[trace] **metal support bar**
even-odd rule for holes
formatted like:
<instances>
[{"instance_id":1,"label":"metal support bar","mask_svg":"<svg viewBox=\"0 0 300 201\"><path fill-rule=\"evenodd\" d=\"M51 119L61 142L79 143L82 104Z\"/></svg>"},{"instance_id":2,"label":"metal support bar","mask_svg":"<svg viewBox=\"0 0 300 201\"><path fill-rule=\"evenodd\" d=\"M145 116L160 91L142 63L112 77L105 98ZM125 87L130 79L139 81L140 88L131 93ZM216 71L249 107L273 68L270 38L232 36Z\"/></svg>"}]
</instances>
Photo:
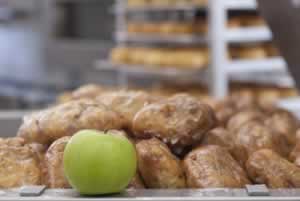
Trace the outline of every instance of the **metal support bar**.
<instances>
[{"instance_id":1,"label":"metal support bar","mask_svg":"<svg viewBox=\"0 0 300 201\"><path fill-rule=\"evenodd\" d=\"M211 60L209 85L211 93L214 97L218 98L222 98L228 95L228 81L226 67L227 60L226 55L227 55L226 30L227 12L225 8L225 2L222 0L210 0L208 8L209 10L208 14L209 16L209 42L211 53Z\"/></svg>"},{"instance_id":2,"label":"metal support bar","mask_svg":"<svg viewBox=\"0 0 300 201\"><path fill-rule=\"evenodd\" d=\"M126 12L125 10L127 6L127 1L121 0L116 0L115 2L115 6L119 9L120 13L118 15L114 15L116 16L115 40L119 43L118 39L119 41L118 33L123 32L127 32L127 25ZM125 73L120 71L117 71L118 75L118 85L122 86L123 87L128 87L129 79L128 74Z\"/></svg>"}]
</instances>

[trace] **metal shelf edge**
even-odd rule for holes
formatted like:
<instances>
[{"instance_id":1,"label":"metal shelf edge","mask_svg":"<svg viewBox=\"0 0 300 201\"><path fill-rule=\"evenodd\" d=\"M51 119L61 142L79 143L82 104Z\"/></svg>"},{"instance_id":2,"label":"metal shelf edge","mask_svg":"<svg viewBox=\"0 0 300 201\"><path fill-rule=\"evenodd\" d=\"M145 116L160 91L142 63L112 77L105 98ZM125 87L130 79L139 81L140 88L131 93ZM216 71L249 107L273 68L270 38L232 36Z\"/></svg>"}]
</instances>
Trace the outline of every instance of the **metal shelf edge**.
<instances>
[{"instance_id":1,"label":"metal shelf edge","mask_svg":"<svg viewBox=\"0 0 300 201\"><path fill-rule=\"evenodd\" d=\"M273 37L272 34L272 32L266 27L253 27L249 28L243 28L229 29L226 34L227 41L230 43L240 43L247 42L245 43L252 42L258 42L271 41Z\"/></svg>"}]
</instances>

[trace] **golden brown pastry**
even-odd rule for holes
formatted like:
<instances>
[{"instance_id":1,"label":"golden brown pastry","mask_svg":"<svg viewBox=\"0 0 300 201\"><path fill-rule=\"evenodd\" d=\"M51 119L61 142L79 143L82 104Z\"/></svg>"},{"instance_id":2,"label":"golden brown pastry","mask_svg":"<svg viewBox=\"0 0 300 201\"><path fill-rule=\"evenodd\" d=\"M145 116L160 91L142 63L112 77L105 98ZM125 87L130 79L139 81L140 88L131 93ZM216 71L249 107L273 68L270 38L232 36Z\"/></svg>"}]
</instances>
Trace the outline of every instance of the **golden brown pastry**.
<instances>
[{"instance_id":1,"label":"golden brown pastry","mask_svg":"<svg viewBox=\"0 0 300 201\"><path fill-rule=\"evenodd\" d=\"M229 29L238 28L242 26L242 23L240 17L236 16L235 17L231 17L229 18L227 26Z\"/></svg>"},{"instance_id":2,"label":"golden brown pastry","mask_svg":"<svg viewBox=\"0 0 300 201\"><path fill-rule=\"evenodd\" d=\"M169 143L171 146L182 147L198 143L204 134L215 127L216 123L216 118L212 109L208 105L202 104L194 97L184 94L179 94L165 100L146 106L136 114L133 124L134 135L138 138L156 137L167 143Z\"/></svg>"},{"instance_id":3,"label":"golden brown pastry","mask_svg":"<svg viewBox=\"0 0 300 201\"><path fill-rule=\"evenodd\" d=\"M299 140L297 144L296 142L296 146L295 146L290 154L289 159L293 162L299 167L300 167L300 145Z\"/></svg>"},{"instance_id":4,"label":"golden brown pastry","mask_svg":"<svg viewBox=\"0 0 300 201\"><path fill-rule=\"evenodd\" d=\"M264 59L268 57L268 54L263 45L252 45L254 46L250 46L232 47L230 49L231 55L233 58L240 59Z\"/></svg>"},{"instance_id":5,"label":"golden brown pastry","mask_svg":"<svg viewBox=\"0 0 300 201\"><path fill-rule=\"evenodd\" d=\"M120 91L118 92L114 92L106 93L97 97L97 100L118 113L125 121L126 127L130 129L132 128L132 125L133 119L137 112L143 108L144 107L155 101L155 98L145 92L137 91Z\"/></svg>"},{"instance_id":6,"label":"golden brown pastry","mask_svg":"<svg viewBox=\"0 0 300 201\"><path fill-rule=\"evenodd\" d=\"M215 109L216 116L220 126L222 126L226 127L227 123L232 116L238 112L238 109L235 103L230 99L227 99L220 101L216 104Z\"/></svg>"},{"instance_id":7,"label":"golden brown pastry","mask_svg":"<svg viewBox=\"0 0 300 201\"><path fill-rule=\"evenodd\" d=\"M283 143L281 137L277 133L272 131L270 128L266 127L263 123L259 122L252 121L245 124L241 127L235 135L234 142L234 148L232 152L236 160L243 166L246 162L250 155L256 151L262 149L269 149L273 150L282 155L286 155L287 151L287 147Z\"/></svg>"},{"instance_id":8,"label":"golden brown pastry","mask_svg":"<svg viewBox=\"0 0 300 201\"><path fill-rule=\"evenodd\" d=\"M234 133L237 132L238 132L239 128L243 126L245 124L252 121L256 121L260 122L264 121L265 117L265 116L261 111L253 110L247 110L238 113L231 117L227 125L228 130L229 130Z\"/></svg>"},{"instance_id":9,"label":"golden brown pastry","mask_svg":"<svg viewBox=\"0 0 300 201\"><path fill-rule=\"evenodd\" d=\"M270 188L300 188L300 168L283 158L275 152L271 150L267 149L263 149L256 152L251 155L248 161L246 166L247 168L248 174L252 180L256 183L262 184L266 184Z\"/></svg>"},{"instance_id":10,"label":"golden brown pastry","mask_svg":"<svg viewBox=\"0 0 300 201\"><path fill-rule=\"evenodd\" d=\"M270 127L273 130L281 135L282 135L283 139L287 142L291 149L294 147L297 141L296 138L297 138L296 134L298 129L299 129L299 121L291 112L281 109L276 109L270 114L268 119L265 122L266 126Z\"/></svg>"},{"instance_id":11,"label":"golden brown pastry","mask_svg":"<svg viewBox=\"0 0 300 201\"><path fill-rule=\"evenodd\" d=\"M201 143L201 145L217 145L229 149L227 150L231 150L233 148L234 136L231 132L223 128L219 127L220 128L216 128L205 134Z\"/></svg>"},{"instance_id":12,"label":"golden brown pastry","mask_svg":"<svg viewBox=\"0 0 300 201\"><path fill-rule=\"evenodd\" d=\"M93 99L97 97L97 96L106 91L104 88L99 86L100 85L88 84L90 85L85 85L72 92L73 101L74 100L86 98L89 99Z\"/></svg>"},{"instance_id":13,"label":"golden brown pastry","mask_svg":"<svg viewBox=\"0 0 300 201\"><path fill-rule=\"evenodd\" d=\"M10 188L19 187L25 185L38 185L42 184L42 176L43 176L41 168L41 162L38 155L36 151L32 149L29 145L24 144L23 140L19 138L11 138L7 139L0 139L0 159L1 157L0 164L0 188Z\"/></svg>"},{"instance_id":14,"label":"golden brown pastry","mask_svg":"<svg viewBox=\"0 0 300 201\"><path fill-rule=\"evenodd\" d=\"M245 172L239 165L232 157L226 149L218 146L211 145L207 146L200 147L194 150L187 155L184 160L183 164L187 179L187 183L189 188L242 188L246 185L250 183Z\"/></svg>"},{"instance_id":15,"label":"golden brown pastry","mask_svg":"<svg viewBox=\"0 0 300 201\"><path fill-rule=\"evenodd\" d=\"M12 138L0 138L0 146L6 145L7 146L13 146L17 147L24 146L26 143L24 139L19 137L14 137Z\"/></svg>"},{"instance_id":16,"label":"golden brown pastry","mask_svg":"<svg viewBox=\"0 0 300 201\"><path fill-rule=\"evenodd\" d=\"M128 184L127 189L145 189L145 186L139 174L137 173L131 181L129 185Z\"/></svg>"},{"instance_id":17,"label":"golden brown pastry","mask_svg":"<svg viewBox=\"0 0 300 201\"><path fill-rule=\"evenodd\" d=\"M136 147L138 158L138 168L141 175L147 187L152 188L182 188L186 187L184 173L181 166L179 159L171 153L167 146L156 138L153 138L149 140L143 140L137 143Z\"/></svg>"},{"instance_id":18,"label":"golden brown pastry","mask_svg":"<svg viewBox=\"0 0 300 201\"><path fill-rule=\"evenodd\" d=\"M69 188L71 187L66 177L65 178L63 163L63 156L65 148L71 137L67 136L68 137L64 137L57 140L51 145L46 153L45 158L45 163L47 171L47 183L49 188Z\"/></svg>"},{"instance_id":19,"label":"golden brown pastry","mask_svg":"<svg viewBox=\"0 0 300 201\"><path fill-rule=\"evenodd\" d=\"M130 63L130 53L128 48L126 47L117 47L113 49L112 50L110 54L110 57L111 61L117 64L128 63Z\"/></svg>"},{"instance_id":20,"label":"golden brown pastry","mask_svg":"<svg viewBox=\"0 0 300 201\"><path fill-rule=\"evenodd\" d=\"M61 103L65 103L71 101L73 99L72 96L72 92L65 92L61 94L56 98L56 103L61 104Z\"/></svg>"},{"instance_id":21,"label":"golden brown pastry","mask_svg":"<svg viewBox=\"0 0 300 201\"><path fill-rule=\"evenodd\" d=\"M44 110L25 117L23 123L18 132L18 136L24 138L28 142L37 142L43 144L49 144L54 141L62 137L66 136L70 136L83 129L93 129L100 130L119 129L123 127L124 125L122 118L115 112L111 110L104 105L98 102L90 100L80 100L76 101L73 101Z\"/></svg>"},{"instance_id":22,"label":"golden brown pastry","mask_svg":"<svg viewBox=\"0 0 300 201\"><path fill-rule=\"evenodd\" d=\"M240 16L242 23L243 26L249 26L247 27L251 26L250 27L252 26L257 27L262 26L266 26L266 22L265 21L261 16L255 15L243 15L245 16Z\"/></svg>"}]
</instances>

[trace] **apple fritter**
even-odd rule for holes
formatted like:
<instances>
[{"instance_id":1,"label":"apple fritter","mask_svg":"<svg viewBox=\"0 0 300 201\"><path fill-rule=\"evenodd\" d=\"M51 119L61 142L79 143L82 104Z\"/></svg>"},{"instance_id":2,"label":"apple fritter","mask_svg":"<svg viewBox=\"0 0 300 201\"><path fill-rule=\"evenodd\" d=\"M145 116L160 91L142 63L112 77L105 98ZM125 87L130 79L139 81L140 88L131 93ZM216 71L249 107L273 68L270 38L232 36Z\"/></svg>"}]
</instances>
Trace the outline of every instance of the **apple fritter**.
<instances>
[{"instance_id":1,"label":"apple fritter","mask_svg":"<svg viewBox=\"0 0 300 201\"><path fill-rule=\"evenodd\" d=\"M249 122L244 124L235 135L234 140L234 147L232 153L235 159L243 166L244 166L247 160L251 154L258 150L263 149L271 149L284 156L285 156L287 152L287 148L285 144L282 140L280 136L262 123L256 122Z\"/></svg>"},{"instance_id":2,"label":"apple fritter","mask_svg":"<svg viewBox=\"0 0 300 201\"><path fill-rule=\"evenodd\" d=\"M236 105L232 100L228 99L225 100L221 101L220 101L216 104L215 109L216 116L220 125L218 126L224 126L224 128L227 124L227 123L232 116L238 112L238 109Z\"/></svg>"},{"instance_id":3,"label":"apple fritter","mask_svg":"<svg viewBox=\"0 0 300 201\"><path fill-rule=\"evenodd\" d=\"M244 188L246 184L250 184L246 173L234 159L226 149L219 146L211 145L199 147L190 152L184 159L183 165L187 179L187 184L189 188Z\"/></svg>"},{"instance_id":4,"label":"apple fritter","mask_svg":"<svg viewBox=\"0 0 300 201\"><path fill-rule=\"evenodd\" d=\"M294 148L293 149L291 153L290 154L289 159L293 162L299 167L300 167L300 145L299 140L298 142Z\"/></svg>"},{"instance_id":5,"label":"apple fritter","mask_svg":"<svg viewBox=\"0 0 300 201\"><path fill-rule=\"evenodd\" d=\"M229 131L223 128L219 127L220 128L216 128L205 134L201 143L201 145L216 145L227 148L229 150L231 150L233 148L234 144L234 134Z\"/></svg>"},{"instance_id":6,"label":"apple fritter","mask_svg":"<svg viewBox=\"0 0 300 201\"><path fill-rule=\"evenodd\" d=\"M25 185L38 185L42 184L42 176L41 163L40 159L38 155L37 150L35 150L30 146L25 144L23 139L19 138L10 138L6 139L0 139L0 159L1 157L0 164L0 188L10 188L19 187Z\"/></svg>"},{"instance_id":7,"label":"apple fritter","mask_svg":"<svg viewBox=\"0 0 300 201\"><path fill-rule=\"evenodd\" d=\"M73 91L72 95L73 99L90 98L95 98L99 95L105 91L106 90L102 87L98 85L93 84L89 84L81 87L74 91Z\"/></svg>"},{"instance_id":8,"label":"apple fritter","mask_svg":"<svg viewBox=\"0 0 300 201\"><path fill-rule=\"evenodd\" d=\"M212 109L208 105L200 103L198 100L191 96L184 94L179 94L165 100L146 106L136 114L133 124L134 135L138 138L143 138L156 137L173 147L184 147L199 143L205 133L214 128L217 124L215 115Z\"/></svg>"},{"instance_id":9,"label":"apple fritter","mask_svg":"<svg viewBox=\"0 0 300 201\"><path fill-rule=\"evenodd\" d=\"M299 121L293 114L288 111L281 109L276 109L271 113L269 118L265 120L266 125L276 132L280 134L288 144L290 147L291 150L295 145L297 141L297 137L296 133L299 128Z\"/></svg>"},{"instance_id":10,"label":"apple fritter","mask_svg":"<svg viewBox=\"0 0 300 201\"><path fill-rule=\"evenodd\" d=\"M249 122L254 121L262 122L264 121L266 117L261 111L257 110L245 110L247 111L242 111L232 116L228 122L227 126L228 130L229 130L234 133L238 132L239 128L240 128L245 124Z\"/></svg>"},{"instance_id":11,"label":"apple fritter","mask_svg":"<svg viewBox=\"0 0 300 201\"><path fill-rule=\"evenodd\" d=\"M181 164L179 160L176 156L172 154L166 145L157 139L153 138L152 139L139 141L136 145L136 147L138 158L138 168L142 178L148 188L183 188L186 186L184 173L182 169Z\"/></svg>"},{"instance_id":12,"label":"apple fritter","mask_svg":"<svg viewBox=\"0 0 300 201\"><path fill-rule=\"evenodd\" d=\"M145 186L139 174L137 173L131 181L129 185L128 184L127 189L145 189Z\"/></svg>"},{"instance_id":13,"label":"apple fritter","mask_svg":"<svg viewBox=\"0 0 300 201\"><path fill-rule=\"evenodd\" d=\"M98 85L93 84L89 84L80 87L77 89L71 92L67 92L62 94L62 95L57 98L57 103L65 103L71 101L83 99L94 99L101 94L107 91L105 90L108 90Z\"/></svg>"},{"instance_id":14,"label":"apple fritter","mask_svg":"<svg viewBox=\"0 0 300 201\"><path fill-rule=\"evenodd\" d=\"M273 151L268 149L262 149L252 154L247 162L246 166L248 174L252 180L256 183L262 184L266 184L270 188L300 188L300 168L299 168Z\"/></svg>"},{"instance_id":15,"label":"apple fritter","mask_svg":"<svg viewBox=\"0 0 300 201\"><path fill-rule=\"evenodd\" d=\"M63 160L63 156L65 148L71 137L67 136L57 140L51 145L46 153L45 158L45 164L47 172L47 183L48 187L53 188L70 188L70 185L64 174Z\"/></svg>"},{"instance_id":16,"label":"apple fritter","mask_svg":"<svg viewBox=\"0 0 300 201\"><path fill-rule=\"evenodd\" d=\"M44 144L50 144L54 141L62 137L66 136L70 136L83 129L90 129L101 130L105 131L111 129L120 129L124 126L124 122L120 116L115 112L111 110L104 105L98 102L90 100L80 100L76 101L73 101L44 110L25 117L23 123L18 132L18 136L24 138L28 143L33 142Z\"/></svg>"},{"instance_id":17,"label":"apple fritter","mask_svg":"<svg viewBox=\"0 0 300 201\"><path fill-rule=\"evenodd\" d=\"M129 129L131 129L133 120L137 112L147 105L148 105L152 103L156 100L152 95L145 93L147 92L135 91L121 91L117 92L112 92L104 93L104 94L97 97L98 102L99 101L108 107L119 113L121 117L125 120L126 126Z\"/></svg>"}]
</instances>

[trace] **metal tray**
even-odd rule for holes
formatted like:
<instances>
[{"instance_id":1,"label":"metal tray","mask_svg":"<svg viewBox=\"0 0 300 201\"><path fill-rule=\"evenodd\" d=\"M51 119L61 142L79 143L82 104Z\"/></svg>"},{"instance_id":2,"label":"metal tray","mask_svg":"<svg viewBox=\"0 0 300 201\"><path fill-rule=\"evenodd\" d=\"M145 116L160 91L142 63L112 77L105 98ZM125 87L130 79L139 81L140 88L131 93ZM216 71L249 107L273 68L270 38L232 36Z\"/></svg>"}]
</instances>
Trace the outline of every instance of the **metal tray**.
<instances>
[{"instance_id":1,"label":"metal tray","mask_svg":"<svg viewBox=\"0 0 300 201\"><path fill-rule=\"evenodd\" d=\"M276 200L285 201L300 200L300 189L290 189L270 190L270 196L249 196L245 189L206 189L172 190L129 190L124 192L120 194L109 195L105 196L99 196L85 197L80 195L74 190L68 190L56 189L46 190L41 196L31 197L20 197L18 189L13 189L11 190L6 190L0 191L0 200L28 200L37 201L54 200L58 201L77 200L85 200L106 201L104 200L113 201L142 200L176 201L180 200L191 201L219 201L224 200L245 201L252 200L259 201Z\"/></svg>"},{"instance_id":2,"label":"metal tray","mask_svg":"<svg viewBox=\"0 0 300 201\"><path fill-rule=\"evenodd\" d=\"M208 76L209 70L205 67L203 67L203 69L196 70L182 69L183 70L170 67L159 68L148 66L142 67L144 66L134 65L123 65L115 64L110 61L106 60L98 60L95 64L95 69L99 71L108 71L110 70L115 71L124 75L129 75L148 76L158 78L162 80L168 80L170 79L178 81L193 83L201 83L203 84L208 83Z\"/></svg>"},{"instance_id":3,"label":"metal tray","mask_svg":"<svg viewBox=\"0 0 300 201\"><path fill-rule=\"evenodd\" d=\"M201 35L192 35L187 34L183 35L165 36L162 36L158 34L157 35L153 34L129 34L125 32L119 32L117 33L116 34L116 38L117 42L122 43L136 43L145 45L156 46L161 46L161 45L174 47L179 46L203 46L207 44L208 40L207 36Z\"/></svg>"}]
</instances>

